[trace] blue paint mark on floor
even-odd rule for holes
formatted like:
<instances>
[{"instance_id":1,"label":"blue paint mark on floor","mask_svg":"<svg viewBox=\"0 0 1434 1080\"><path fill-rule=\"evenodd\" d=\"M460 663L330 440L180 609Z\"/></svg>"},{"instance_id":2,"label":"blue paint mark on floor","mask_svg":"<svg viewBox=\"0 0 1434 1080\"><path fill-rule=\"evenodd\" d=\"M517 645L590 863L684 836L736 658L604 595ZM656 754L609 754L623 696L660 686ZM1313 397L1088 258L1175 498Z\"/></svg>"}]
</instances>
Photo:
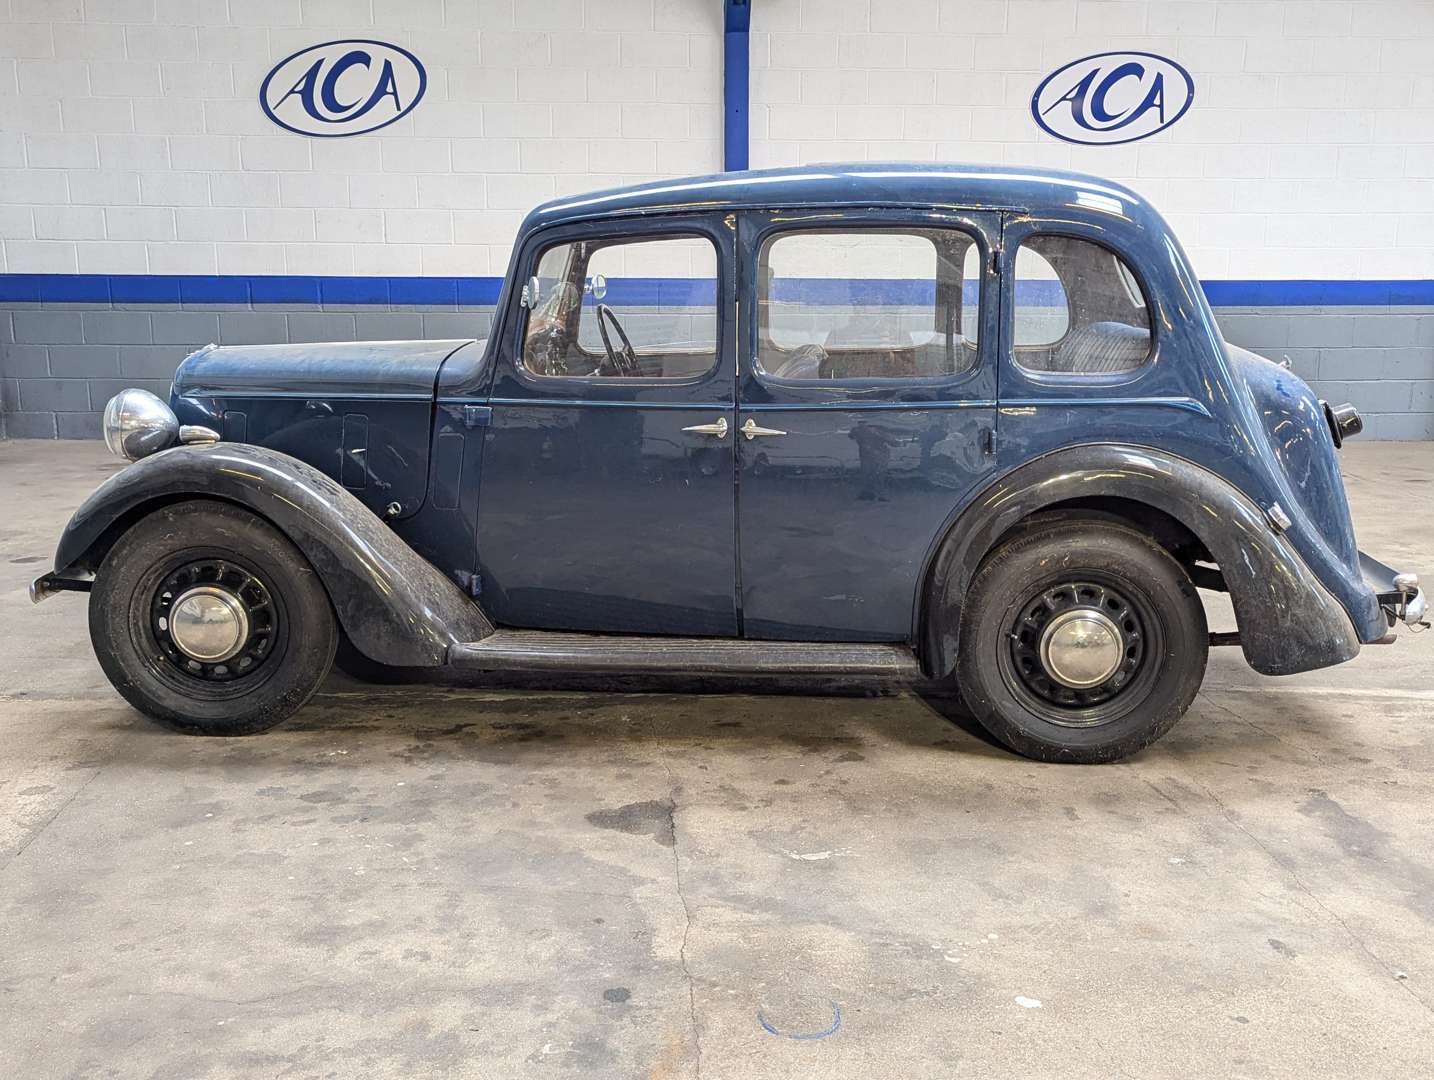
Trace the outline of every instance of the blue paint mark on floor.
<instances>
[{"instance_id":1,"label":"blue paint mark on floor","mask_svg":"<svg viewBox=\"0 0 1434 1080\"><path fill-rule=\"evenodd\" d=\"M779 1031L764 1015L761 1009L757 1009L757 1019L764 1030L773 1035L798 1040L813 1040L825 1038L837 1032L842 1024L842 1014L839 1005L833 1002L831 1006L833 1013L833 1019L831 1024L827 1029L815 1032L807 1032L799 1033Z\"/></svg>"}]
</instances>

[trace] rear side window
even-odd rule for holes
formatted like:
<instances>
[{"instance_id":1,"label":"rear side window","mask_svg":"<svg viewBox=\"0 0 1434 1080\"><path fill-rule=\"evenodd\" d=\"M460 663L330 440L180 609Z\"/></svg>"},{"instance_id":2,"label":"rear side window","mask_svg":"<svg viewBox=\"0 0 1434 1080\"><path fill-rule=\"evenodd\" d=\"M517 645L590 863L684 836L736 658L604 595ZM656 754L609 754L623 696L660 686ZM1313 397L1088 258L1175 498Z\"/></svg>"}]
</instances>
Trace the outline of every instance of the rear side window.
<instances>
[{"instance_id":1,"label":"rear side window","mask_svg":"<svg viewBox=\"0 0 1434 1080\"><path fill-rule=\"evenodd\" d=\"M1042 373L1093 375L1118 373L1139 368L1149 357L1152 343L1147 303L1136 276L1116 254L1098 244L1070 237L1037 235L1025 239L1016 253L1014 292L1014 357L1023 368Z\"/></svg>"},{"instance_id":2,"label":"rear side window","mask_svg":"<svg viewBox=\"0 0 1434 1080\"><path fill-rule=\"evenodd\" d=\"M842 229L781 233L763 243L758 262L758 367L766 375L797 381L873 378L920 378L959 375L973 367L977 359L980 292L980 256L972 235L958 230Z\"/></svg>"}]
</instances>

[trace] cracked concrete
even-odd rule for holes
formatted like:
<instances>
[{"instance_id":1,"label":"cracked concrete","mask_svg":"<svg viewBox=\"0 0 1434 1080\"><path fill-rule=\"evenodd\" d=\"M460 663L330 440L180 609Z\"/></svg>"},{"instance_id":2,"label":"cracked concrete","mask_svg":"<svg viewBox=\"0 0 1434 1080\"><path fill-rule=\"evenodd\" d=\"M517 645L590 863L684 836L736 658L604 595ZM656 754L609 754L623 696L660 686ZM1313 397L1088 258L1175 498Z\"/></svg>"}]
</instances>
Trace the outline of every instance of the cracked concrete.
<instances>
[{"instance_id":1,"label":"cracked concrete","mask_svg":"<svg viewBox=\"0 0 1434 1080\"><path fill-rule=\"evenodd\" d=\"M684 921L679 957L687 987L692 1041L692 1072L695 1077L700 1077L702 1069L701 1033L697 1009L695 983L687 954L688 942L693 923L691 910L682 880L681 854L677 845L677 810L681 789L673 773L659 732L653 729L654 742L671 787L667 805L669 831L672 838L674 887L682 906Z\"/></svg>"},{"instance_id":2,"label":"cracked concrete","mask_svg":"<svg viewBox=\"0 0 1434 1080\"><path fill-rule=\"evenodd\" d=\"M15 1077L708 1077L1264 1077L1424 1075L1434 1054L1434 634L1367 650L1351 665L1277 681L1253 675L1232 649L1217 650L1196 707L1159 745L1124 765L1089 769L1031 764L989 744L951 701L865 685L720 686L632 680L499 682L377 689L335 676L303 714L266 737L220 741L173 737L143 722L109 688L90 654L81 596L29 607L24 586L47 562L63 518L114 465L94 444L0 443L0 543L0 1027L2 1072ZM1363 546L1434 577L1434 446L1354 443L1343 454ZM1227 628L1228 608L1211 601L1214 628Z\"/></svg>"}]
</instances>

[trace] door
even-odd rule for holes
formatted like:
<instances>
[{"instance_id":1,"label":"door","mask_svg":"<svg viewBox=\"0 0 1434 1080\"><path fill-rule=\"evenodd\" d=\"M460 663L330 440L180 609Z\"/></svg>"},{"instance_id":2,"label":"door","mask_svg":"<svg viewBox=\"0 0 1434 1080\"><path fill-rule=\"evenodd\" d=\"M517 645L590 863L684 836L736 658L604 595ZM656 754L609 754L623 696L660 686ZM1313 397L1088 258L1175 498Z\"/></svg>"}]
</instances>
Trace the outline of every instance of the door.
<instances>
[{"instance_id":1,"label":"door","mask_svg":"<svg viewBox=\"0 0 1434 1080\"><path fill-rule=\"evenodd\" d=\"M497 357L478 514L478 551L483 605L497 624L529 628L681 635L737 635L734 470L734 339L729 322L734 303L735 223L714 214L568 227L541 232L528 240L516 263L530 284L507 318Z\"/></svg>"},{"instance_id":2,"label":"door","mask_svg":"<svg viewBox=\"0 0 1434 1080\"><path fill-rule=\"evenodd\" d=\"M754 299L752 316L743 315L738 420L740 587L745 636L765 639L902 641L911 638L922 571L957 506L993 471L996 383L997 291L993 260L1000 228L997 214L873 211L811 215L751 213L740 222L744 293Z\"/></svg>"}]
</instances>

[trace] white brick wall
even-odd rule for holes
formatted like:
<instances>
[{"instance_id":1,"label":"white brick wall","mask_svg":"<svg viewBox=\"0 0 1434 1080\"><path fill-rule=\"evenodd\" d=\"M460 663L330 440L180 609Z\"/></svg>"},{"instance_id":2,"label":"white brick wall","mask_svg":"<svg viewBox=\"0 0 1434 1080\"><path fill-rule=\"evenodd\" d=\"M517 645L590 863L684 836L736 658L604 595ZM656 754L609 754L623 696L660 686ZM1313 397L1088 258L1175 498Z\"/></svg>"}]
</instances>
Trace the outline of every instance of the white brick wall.
<instances>
[{"instance_id":1,"label":"white brick wall","mask_svg":"<svg viewBox=\"0 0 1434 1080\"><path fill-rule=\"evenodd\" d=\"M0 0L0 272L501 274L520 215L545 197L623 182L721 168L721 0ZM753 0L752 161L756 166L850 159L938 159L1068 166L1121 179L1148 195L1171 218L1205 278L1434 278L1434 0ZM336 37L379 37L416 52L431 76L425 101L398 124L356 139L309 139L277 129L259 109L257 87L272 64L295 50ZM1195 76L1196 106L1173 128L1147 141L1118 147L1074 147L1040 132L1029 115L1029 97L1044 74L1075 58L1120 47L1166 53Z\"/></svg>"},{"instance_id":2,"label":"white brick wall","mask_svg":"<svg viewBox=\"0 0 1434 1080\"><path fill-rule=\"evenodd\" d=\"M753 9L752 164L759 167L839 160L936 159L1075 168L1122 180L1149 197L1169 217L1204 278L1434 278L1434 0L1121 0L757 0ZM1073 59L1120 48L1172 56L1191 71L1197 88L1194 107L1178 124L1148 140L1123 146L1089 147L1063 143L1043 133L1030 118L1029 100L1043 76Z\"/></svg>"},{"instance_id":3,"label":"white brick wall","mask_svg":"<svg viewBox=\"0 0 1434 1080\"><path fill-rule=\"evenodd\" d=\"M703 0L0 0L0 272L479 275L503 273L515 228L526 209L553 194L721 168L721 4ZM395 43L419 55L430 77L425 99L409 116L377 133L345 139L311 139L276 128L258 106L258 86L273 63L306 46L343 37L370 37Z\"/></svg>"}]
</instances>

